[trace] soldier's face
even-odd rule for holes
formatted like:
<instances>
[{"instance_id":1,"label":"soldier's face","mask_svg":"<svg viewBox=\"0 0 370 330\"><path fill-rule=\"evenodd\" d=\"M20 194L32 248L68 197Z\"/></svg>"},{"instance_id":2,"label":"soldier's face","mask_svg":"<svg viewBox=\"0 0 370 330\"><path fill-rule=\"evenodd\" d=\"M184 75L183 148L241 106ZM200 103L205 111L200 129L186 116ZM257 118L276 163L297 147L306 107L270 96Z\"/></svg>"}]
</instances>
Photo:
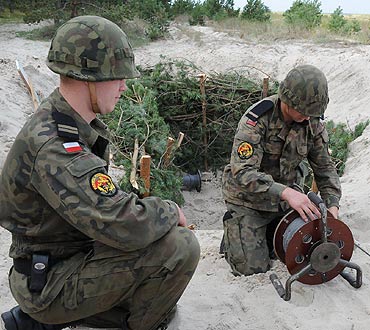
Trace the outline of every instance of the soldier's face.
<instances>
[{"instance_id":1,"label":"soldier's face","mask_svg":"<svg viewBox=\"0 0 370 330\"><path fill-rule=\"evenodd\" d=\"M289 107L286 103L282 102L281 103L281 110L283 114L284 118L284 121L288 123L296 122L301 123L305 121L310 119L310 116L306 116L302 114L293 108Z\"/></svg>"},{"instance_id":2,"label":"soldier's face","mask_svg":"<svg viewBox=\"0 0 370 330\"><path fill-rule=\"evenodd\" d=\"M96 89L97 101L99 109L101 114L106 114L112 112L120 97L123 91L127 89L125 78L121 80L116 80L100 82L96 82Z\"/></svg>"}]
</instances>

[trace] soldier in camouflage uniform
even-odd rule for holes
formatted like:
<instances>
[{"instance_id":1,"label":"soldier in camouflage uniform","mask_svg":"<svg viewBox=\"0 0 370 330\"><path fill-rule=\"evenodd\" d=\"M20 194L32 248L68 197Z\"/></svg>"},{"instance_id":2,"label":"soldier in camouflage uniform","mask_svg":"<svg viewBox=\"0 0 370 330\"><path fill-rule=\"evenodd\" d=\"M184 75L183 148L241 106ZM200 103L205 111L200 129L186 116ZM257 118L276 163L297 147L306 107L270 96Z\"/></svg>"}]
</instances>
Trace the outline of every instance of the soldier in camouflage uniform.
<instances>
[{"instance_id":1,"label":"soldier in camouflage uniform","mask_svg":"<svg viewBox=\"0 0 370 330\"><path fill-rule=\"evenodd\" d=\"M108 174L108 144L106 128L96 117L96 113L106 114L112 111L121 94L126 88L125 79L140 76L134 65L134 55L126 36L117 25L101 17L81 16L70 20L59 28L52 42L47 61L48 68L62 76L60 86L44 101L18 134L2 170L0 188L1 226L13 233L10 254L14 263L9 275L10 289L19 306L2 314L2 328L8 330L57 330L74 324L121 329L158 329L171 313L195 271L199 258L199 245L194 235L186 226L186 220L180 208L173 202L154 197L139 199L137 195L120 190Z\"/></svg>"},{"instance_id":2,"label":"soldier in camouflage uniform","mask_svg":"<svg viewBox=\"0 0 370 330\"><path fill-rule=\"evenodd\" d=\"M290 71L279 87L278 94L264 99L250 107L240 120L234 140L230 163L224 168L222 189L227 208L224 218L224 247L225 257L235 275L248 275L267 271L273 251L272 243L274 231L278 222L289 208L295 209L306 222L320 216L320 212L302 191L306 169L301 162L308 160L321 195L330 212L337 218L341 191L339 177L328 152L328 134L320 119L323 115L329 101L327 81L323 73L312 65L301 65Z\"/></svg>"}]
</instances>

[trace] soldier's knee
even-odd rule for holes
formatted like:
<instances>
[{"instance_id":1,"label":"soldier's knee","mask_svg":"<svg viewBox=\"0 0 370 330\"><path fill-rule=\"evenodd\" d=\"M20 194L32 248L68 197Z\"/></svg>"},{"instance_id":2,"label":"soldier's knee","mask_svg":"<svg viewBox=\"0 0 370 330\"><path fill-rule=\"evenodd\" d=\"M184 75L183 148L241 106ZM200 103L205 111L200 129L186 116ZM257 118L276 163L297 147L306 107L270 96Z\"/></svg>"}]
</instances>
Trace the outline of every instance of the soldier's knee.
<instances>
[{"instance_id":1,"label":"soldier's knee","mask_svg":"<svg viewBox=\"0 0 370 330\"><path fill-rule=\"evenodd\" d=\"M192 231L186 228L182 227L177 227L170 231L166 238L166 244L169 244L168 248L173 250L177 260L183 264L188 268L193 268L195 271L195 268L198 263L200 255L200 248L199 243L196 237Z\"/></svg>"},{"instance_id":2,"label":"soldier's knee","mask_svg":"<svg viewBox=\"0 0 370 330\"><path fill-rule=\"evenodd\" d=\"M232 272L235 276L239 276L243 275L247 276L260 273L264 273L268 271L270 269L270 265L269 260L266 262L261 262L257 265L255 264L253 265L247 262L239 263L229 263L231 267L232 271Z\"/></svg>"}]
</instances>

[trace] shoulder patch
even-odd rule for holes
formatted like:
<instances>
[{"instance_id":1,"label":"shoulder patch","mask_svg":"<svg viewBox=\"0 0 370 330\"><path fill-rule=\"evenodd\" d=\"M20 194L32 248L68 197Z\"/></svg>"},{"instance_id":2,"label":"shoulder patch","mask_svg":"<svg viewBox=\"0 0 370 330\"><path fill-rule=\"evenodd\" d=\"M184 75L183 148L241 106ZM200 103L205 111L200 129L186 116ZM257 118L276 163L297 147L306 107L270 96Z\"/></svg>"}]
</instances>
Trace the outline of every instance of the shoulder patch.
<instances>
[{"instance_id":1,"label":"shoulder patch","mask_svg":"<svg viewBox=\"0 0 370 330\"><path fill-rule=\"evenodd\" d=\"M79 152L83 150L81 146L78 142L67 142L62 144L67 153L74 153Z\"/></svg>"},{"instance_id":2,"label":"shoulder patch","mask_svg":"<svg viewBox=\"0 0 370 330\"><path fill-rule=\"evenodd\" d=\"M117 193L117 189L110 176L104 173L98 172L93 175L90 180L91 187L93 191L99 195L107 197L111 197L115 195Z\"/></svg>"},{"instance_id":3,"label":"shoulder patch","mask_svg":"<svg viewBox=\"0 0 370 330\"><path fill-rule=\"evenodd\" d=\"M239 158L243 160L247 160L247 159L251 158L254 152L253 146L249 143L245 141L239 144L237 151Z\"/></svg>"},{"instance_id":4,"label":"shoulder patch","mask_svg":"<svg viewBox=\"0 0 370 330\"><path fill-rule=\"evenodd\" d=\"M270 110L274 107L274 102L270 100L263 100L257 104L245 115L248 117L247 124L250 125L255 126L259 117L260 117L265 113Z\"/></svg>"},{"instance_id":5,"label":"shoulder patch","mask_svg":"<svg viewBox=\"0 0 370 330\"><path fill-rule=\"evenodd\" d=\"M75 121L72 117L57 111L53 111L52 116L56 123L58 136L62 137L68 140L77 141L79 140L79 134L76 122Z\"/></svg>"}]
</instances>

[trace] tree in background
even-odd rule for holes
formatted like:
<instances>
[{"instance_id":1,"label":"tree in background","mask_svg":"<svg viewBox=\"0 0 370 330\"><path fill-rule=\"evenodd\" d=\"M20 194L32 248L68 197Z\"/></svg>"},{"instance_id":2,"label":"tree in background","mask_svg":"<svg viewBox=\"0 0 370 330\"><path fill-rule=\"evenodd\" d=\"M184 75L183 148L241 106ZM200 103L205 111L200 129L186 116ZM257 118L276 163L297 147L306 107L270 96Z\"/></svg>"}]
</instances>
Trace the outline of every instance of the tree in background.
<instances>
[{"instance_id":1,"label":"tree in background","mask_svg":"<svg viewBox=\"0 0 370 330\"><path fill-rule=\"evenodd\" d=\"M255 21L261 21L261 22L270 20L270 16L271 10L260 0L248 0L246 5L243 9L241 14L241 18L243 19Z\"/></svg>"},{"instance_id":2,"label":"tree in background","mask_svg":"<svg viewBox=\"0 0 370 330\"><path fill-rule=\"evenodd\" d=\"M236 16L239 14L239 10L235 10L234 7L234 1L232 0L205 0L203 4L204 10L207 17L211 19L218 19L228 17Z\"/></svg>"},{"instance_id":3,"label":"tree in background","mask_svg":"<svg viewBox=\"0 0 370 330\"><path fill-rule=\"evenodd\" d=\"M15 6L15 1L9 0L0 0L0 15L7 7L11 13L14 12Z\"/></svg>"},{"instance_id":4,"label":"tree in background","mask_svg":"<svg viewBox=\"0 0 370 330\"><path fill-rule=\"evenodd\" d=\"M340 6L339 7L335 9L335 11L331 14L330 19L328 24L328 28L329 30L334 32L338 32L343 29L346 23L346 21L343 14L343 11Z\"/></svg>"},{"instance_id":5,"label":"tree in background","mask_svg":"<svg viewBox=\"0 0 370 330\"><path fill-rule=\"evenodd\" d=\"M360 31L361 30L361 26L359 22L355 19L354 19L350 21L345 19L344 14L343 16L343 11L340 6L331 14L330 19L328 25L328 29L333 32L347 34L355 33Z\"/></svg>"},{"instance_id":6,"label":"tree in background","mask_svg":"<svg viewBox=\"0 0 370 330\"><path fill-rule=\"evenodd\" d=\"M170 11L172 16L175 16L187 14L191 14L195 6L195 3L191 0L174 0L172 4L171 9Z\"/></svg>"},{"instance_id":7,"label":"tree in background","mask_svg":"<svg viewBox=\"0 0 370 330\"><path fill-rule=\"evenodd\" d=\"M308 29L312 29L320 25L322 17L321 3L317 0L296 0L288 10L284 12L283 16L288 24L301 27Z\"/></svg>"}]
</instances>

